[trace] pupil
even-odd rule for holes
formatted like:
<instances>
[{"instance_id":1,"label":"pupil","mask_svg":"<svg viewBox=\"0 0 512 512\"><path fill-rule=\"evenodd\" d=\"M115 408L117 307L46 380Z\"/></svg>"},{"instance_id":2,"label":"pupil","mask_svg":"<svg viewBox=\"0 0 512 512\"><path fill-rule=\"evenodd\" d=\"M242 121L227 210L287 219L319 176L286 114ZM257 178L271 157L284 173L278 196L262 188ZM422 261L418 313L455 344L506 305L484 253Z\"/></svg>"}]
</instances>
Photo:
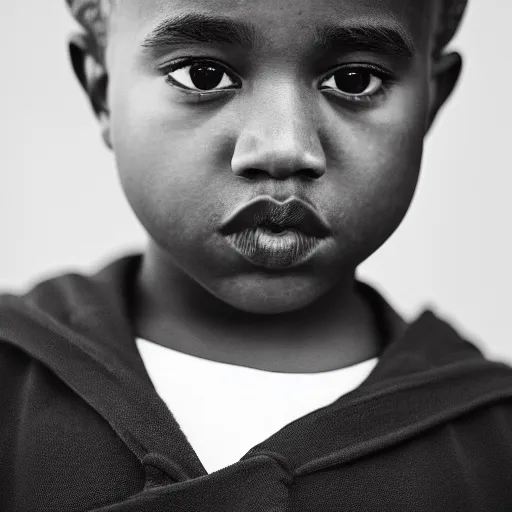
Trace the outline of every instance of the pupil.
<instances>
[{"instance_id":1,"label":"pupil","mask_svg":"<svg viewBox=\"0 0 512 512\"><path fill-rule=\"evenodd\" d=\"M205 64L196 64L191 66L190 73L191 80L195 87L202 90L209 90L214 88L220 84L224 73L221 69Z\"/></svg>"},{"instance_id":2,"label":"pupil","mask_svg":"<svg viewBox=\"0 0 512 512\"><path fill-rule=\"evenodd\" d=\"M336 86L344 92L352 94L361 94L366 90L371 81L371 75L369 72L361 71L346 71L342 72L339 72L334 75Z\"/></svg>"}]
</instances>

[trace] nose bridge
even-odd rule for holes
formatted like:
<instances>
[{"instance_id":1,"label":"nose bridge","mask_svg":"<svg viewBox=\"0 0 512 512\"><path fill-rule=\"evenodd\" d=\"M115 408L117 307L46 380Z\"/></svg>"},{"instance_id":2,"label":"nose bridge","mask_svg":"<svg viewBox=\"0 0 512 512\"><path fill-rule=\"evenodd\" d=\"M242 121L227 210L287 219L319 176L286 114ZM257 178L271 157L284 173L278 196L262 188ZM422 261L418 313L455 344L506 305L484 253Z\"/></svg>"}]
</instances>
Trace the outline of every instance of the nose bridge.
<instances>
[{"instance_id":1,"label":"nose bridge","mask_svg":"<svg viewBox=\"0 0 512 512\"><path fill-rule=\"evenodd\" d=\"M245 111L232 160L233 171L238 174L251 170L264 171L274 176L283 178L295 172L306 171L318 177L324 173L325 157L318 133L318 117L315 111L314 100L295 83L287 83L274 81L264 90L254 94Z\"/></svg>"}]
</instances>

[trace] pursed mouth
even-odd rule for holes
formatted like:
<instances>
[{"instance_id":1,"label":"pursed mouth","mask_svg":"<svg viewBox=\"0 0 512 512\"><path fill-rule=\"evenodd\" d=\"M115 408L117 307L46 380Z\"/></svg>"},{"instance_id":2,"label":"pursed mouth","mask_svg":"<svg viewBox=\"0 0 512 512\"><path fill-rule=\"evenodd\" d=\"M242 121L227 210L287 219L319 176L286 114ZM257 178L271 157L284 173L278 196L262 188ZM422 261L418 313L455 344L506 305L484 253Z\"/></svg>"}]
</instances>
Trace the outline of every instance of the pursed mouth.
<instances>
[{"instance_id":1,"label":"pursed mouth","mask_svg":"<svg viewBox=\"0 0 512 512\"><path fill-rule=\"evenodd\" d=\"M280 224L268 222L263 222L256 227L261 228L268 232L272 234L283 234L289 231L299 231L293 226L288 226L284 224Z\"/></svg>"},{"instance_id":2,"label":"pursed mouth","mask_svg":"<svg viewBox=\"0 0 512 512\"><path fill-rule=\"evenodd\" d=\"M257 197L242 207L237 209L222 225L219 231L226 236L248 230L260 228L269 233L278 236L290 231L296 231L308 236L318 238L325 238L333 232L326 220L311 206L302 200L293 196L283 202L279 202L270 196L266 195Z\"/></svg>"}]
</instances>

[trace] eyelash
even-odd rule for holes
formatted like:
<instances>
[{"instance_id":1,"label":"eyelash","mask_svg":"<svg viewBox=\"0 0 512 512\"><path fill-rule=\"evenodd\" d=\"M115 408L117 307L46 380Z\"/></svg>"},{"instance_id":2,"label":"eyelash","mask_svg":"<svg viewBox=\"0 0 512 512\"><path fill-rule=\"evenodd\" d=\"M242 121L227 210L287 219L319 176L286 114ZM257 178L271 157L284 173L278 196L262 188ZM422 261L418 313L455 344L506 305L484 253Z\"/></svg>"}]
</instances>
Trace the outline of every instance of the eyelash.
<instances>
[{"instance_id":1,"label":"eyelash","mask_svg":"<svg viewBox=\"0 0 512 512\"><path fill-rule=\"evenodd\" d=\"M214 59L194 58L189 57L176 60L163 67L162 71L166 76L166 80L169 84L197 97L201 98L228 91L232 91L241 87L242 82L232 70L224 63ZM220 67L234 84L233 86L210 90L193 89L185 86L170 76L170 73L196 64L214 65ZM376 92L372 94L353 95L334 90L330 88L319 88L319 90L329 91L330 93L352 102L366 102L371 101L384 94L388 91L390 87L396 80L392 74L378 66L370 64L346 64L330 72L321 79L319 83L323 83L334 77L337 72L344 70L348 71L353 70L360 70L371 73L371 75L376 77L382 82Z\"/></svg>"},{"instance_id":2,"label":"eyelash","mask_svg":"<svg viewBox=\"0 0 512 512\"><path fill-rule=\"evenodd\" d=\"M179 88L188 93L197 95L202 97L239 88L242 84L241 80L237 78L236 74L225 64L214 59L192 58L183 58L170 63L161 70L166 76L166 81L171 85ZM195 64L213 64L221 68L224 72L234 83L233 87L228 87L211 91L207 90L203 91L196 89L192 89L184 86L170 76L170 73Z\"/></svg>"},{"instance_id":3,"label":"eyelash","mask_svg":"<svg viewBox=\"0 0 512 512\"><path fill-rule=\"evenodd\" d=\"M332 78L340 71L355 71L357 70L367 72L381 81L380 85L376 92L372 94L365 94L357 95L345 93L328 88L324 89L320 87L320 90L329 91L330 94L334 94L352 102L370 102L387 93L393 83L395 83L396 79L394 75L380 67L372 64L361 64L345 64L336 69L323 77L320 82L322 83Z\"/></svg>"}]
</instances>

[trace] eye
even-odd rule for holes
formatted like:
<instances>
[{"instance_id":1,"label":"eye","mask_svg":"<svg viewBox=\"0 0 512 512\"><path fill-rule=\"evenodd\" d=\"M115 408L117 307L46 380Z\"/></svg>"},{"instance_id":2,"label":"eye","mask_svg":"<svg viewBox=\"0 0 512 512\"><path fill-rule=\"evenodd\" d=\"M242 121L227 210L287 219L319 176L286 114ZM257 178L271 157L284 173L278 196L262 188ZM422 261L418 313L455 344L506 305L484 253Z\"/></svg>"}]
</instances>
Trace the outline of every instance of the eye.
<instances>
[{"instance_id":1,"label":"eye","mask_svg":"<svg viewBox=\"0 0 512 512\"><path fill-rule=\"evenodd\" d=\"M379 92L383 85L383 80L377 76L377 72L371 69L360 67L358 68L352 67L338 70L322 83L321 89L332 89L340 92L344 95L356 99L362 99L370 97Z\"/></svg>"},{"instance_id":2,"label":"eye","mask_svg":"<svg viewBox=\"0 0 512 512\"><path fill-rule=\"evenodd\" d=\"M188 90L209 92L235 88L240 84L231 77L231 75L223 65L213 61L202 61L192 62L189 60L174 64L172 69L167 75L168 80L174 85Z\"/></svg>"}]
</instances>

